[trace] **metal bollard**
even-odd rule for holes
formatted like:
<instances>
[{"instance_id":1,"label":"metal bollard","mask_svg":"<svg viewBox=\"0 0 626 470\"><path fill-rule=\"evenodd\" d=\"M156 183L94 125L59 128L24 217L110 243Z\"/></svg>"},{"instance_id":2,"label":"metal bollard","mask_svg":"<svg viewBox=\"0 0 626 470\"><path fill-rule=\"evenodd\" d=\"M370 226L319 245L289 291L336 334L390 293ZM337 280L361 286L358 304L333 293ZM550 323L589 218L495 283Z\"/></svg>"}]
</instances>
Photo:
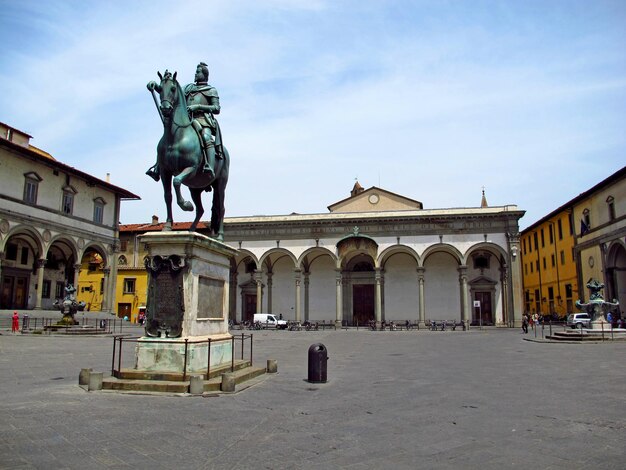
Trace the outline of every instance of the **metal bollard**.
<instances>
[{"instance_id":1,"label":"metal bollard","mask_svg":"<svg viewBox=\"0 0 626 470\"><path fill-rule=\"evenodd\" d=\"M313 383L327 383L327 364L328 356L326 347L320 343L312 344L308 351L308 382Z\"/></svg>"}]
</instances>

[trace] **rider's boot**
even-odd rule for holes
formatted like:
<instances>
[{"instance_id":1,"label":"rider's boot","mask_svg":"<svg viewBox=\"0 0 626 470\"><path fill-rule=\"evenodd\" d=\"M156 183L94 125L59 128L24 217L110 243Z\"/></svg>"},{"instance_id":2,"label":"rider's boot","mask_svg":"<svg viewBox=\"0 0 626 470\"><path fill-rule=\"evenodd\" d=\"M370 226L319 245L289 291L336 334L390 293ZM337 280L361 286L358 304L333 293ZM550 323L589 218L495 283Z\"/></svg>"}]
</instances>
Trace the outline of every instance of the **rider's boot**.
<instances>
[{"instance_id":1,"label":"rider's boot","mask_svg":"<svg viewBox=\"0 0 626 470\"><path fill-rule=\"evenodd\" d=\"M206 160L203 167L203 172L207 174L211 178L215 177L214 169L215 161L215 146L213 142L208 142L205 146Z\"/></svg>"},{"instance_id":2,"label":"rider's boot","mask_svg":"<svg viewBox=\"0 0 626 470\"><path fill-rule=\"evenodd\" d=\"M158 162L146 171L146 174L158 182L160 179L160 172Z\"/></svg>"}]
</instances>

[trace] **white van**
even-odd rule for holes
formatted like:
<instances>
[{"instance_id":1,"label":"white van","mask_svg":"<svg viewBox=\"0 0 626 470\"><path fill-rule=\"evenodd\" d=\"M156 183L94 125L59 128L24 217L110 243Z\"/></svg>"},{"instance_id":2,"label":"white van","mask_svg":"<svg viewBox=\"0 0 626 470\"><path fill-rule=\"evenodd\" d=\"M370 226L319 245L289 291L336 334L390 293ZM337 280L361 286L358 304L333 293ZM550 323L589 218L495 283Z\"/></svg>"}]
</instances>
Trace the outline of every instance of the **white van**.
<instances>
[{"instance_id":1,"label":"white van","mask_svg":"<svg viewBox=\"0 0 626 470\"><path fill-rule=\"evenodd\" d=\"M261 313L255 313L254 316L253 321L255 325L260 325L261 328L266 328L287 329L287 321L279 319L273 314Z\"/></svg>"}]
</instances>

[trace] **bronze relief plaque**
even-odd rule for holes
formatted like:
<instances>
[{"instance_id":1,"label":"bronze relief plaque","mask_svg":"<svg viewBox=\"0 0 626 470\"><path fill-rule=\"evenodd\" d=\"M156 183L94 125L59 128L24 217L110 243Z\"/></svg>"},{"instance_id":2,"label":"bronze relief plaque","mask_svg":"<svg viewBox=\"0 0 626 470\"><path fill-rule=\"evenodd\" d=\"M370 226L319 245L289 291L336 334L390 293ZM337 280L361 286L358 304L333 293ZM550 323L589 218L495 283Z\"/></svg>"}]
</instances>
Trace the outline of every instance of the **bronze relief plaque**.
<instances>
[{"instance_id":1,"label":"bronze relief plaque","mask_svg":"<svg viewBox=\"0 0 626 470\"><path fill-rule=\"evenodd\" d=\"M179 337L182 333L182 325L184 310L183 272L185 268L183 261L179 256L174 255L167 257L156 256L146 259L146 266L149 276L146 315L146 335L153 337L168 337L172 338Z\"/></svg>"},{"instance_id":2,"label":"bronze relief plaque","mask_svg":"<svg viewBox=\"0 0 626 470\"><path fill-rule=\"evenodd\" d=\"M199 279L198 302L198 310L197 317L202 319L215 318L223 318L224 312L224 280L211 278L204 276L200 276Z\"/></svg>"}]
</instances>

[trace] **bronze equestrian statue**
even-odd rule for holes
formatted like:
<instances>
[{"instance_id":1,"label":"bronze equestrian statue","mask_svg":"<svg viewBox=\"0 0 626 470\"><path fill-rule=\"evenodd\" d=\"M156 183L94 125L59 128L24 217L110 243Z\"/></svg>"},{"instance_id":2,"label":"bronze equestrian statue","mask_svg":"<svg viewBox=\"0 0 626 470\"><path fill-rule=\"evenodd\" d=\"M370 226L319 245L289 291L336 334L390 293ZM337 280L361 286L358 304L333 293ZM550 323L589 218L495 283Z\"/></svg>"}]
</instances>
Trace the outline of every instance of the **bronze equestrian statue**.
<instances>
[{"instance_id":1,"label":"bronze equestrian statue","mask_svg":"<svg viewBox=\"0 0 626 470\"><path fill-rule=\"evenodd\" d=\"M211 215L211 234L219 240L223 240L223 227L225 190L228 180L230 158L227 149L223 146L220 128L214 116L220 112L219 98L215 88L207 84L208 70L206 64L200 63L196 70L195 83L187 85L183 91L176 78L176 73L172 74L166 70L162 76L159 72L160 84L152 81L147 84L148 90L152 92L156 102L155 91L159 93L158 110L164 125L164 133L157 146L157 163L145 173L157 181L162 181L167 209L167 217L164 230L171 230L173 221L171 208L172 198L171 187L173 183L178 205L185 211L193 211L194 205L183 198L180 188L182 183L189 188L196 211L196 217L189 230L194 231L204 212L201 197L203 191L213 191L213 199Z\"/></svg>"}]
</instances>

